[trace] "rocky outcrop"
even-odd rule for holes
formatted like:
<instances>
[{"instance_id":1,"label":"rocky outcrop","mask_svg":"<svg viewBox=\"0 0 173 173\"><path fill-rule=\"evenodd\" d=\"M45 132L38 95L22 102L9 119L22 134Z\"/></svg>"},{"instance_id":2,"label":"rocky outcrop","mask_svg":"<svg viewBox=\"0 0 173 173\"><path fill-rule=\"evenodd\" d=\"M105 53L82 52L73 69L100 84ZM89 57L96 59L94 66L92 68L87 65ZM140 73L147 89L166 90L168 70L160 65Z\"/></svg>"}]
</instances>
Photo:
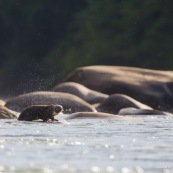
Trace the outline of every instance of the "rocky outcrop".
<instances>
[{"instance_id":1,"label":"rocky outcrop","mask_svg":"<svg viewBox=\"0 0 173 173\"><path fill-rule=\"evenodd\" d=\"M0 105L0 119L17 119L17 118L19 114L19 113L16 112L9 109L5 107Z\"/></svg>"},{"instance_id":2,"label":"rocky outcrop","mask_svg":"<svg viewBox=\"0 0 173 173\"><path fill-rule=\"evenodd\" d=\"M155 109L160 109L158 110L173 112L173 71L166 71L152 70L136 68L131 67L111 66L89 66L87 67L81 67L76 69L66 77L65 81L72 82L76 82L81 84L91 89L107 94L114 94L118 93L127 95L141 102L150 106Z\"/></svg>"},{"instance_id":3,"label":"rocky outcrop","mask_svg":"<svg viewBox=\"0 0 173 173\"><path fill-rule=\"evenodd\" d=\"M130 97L122 94L114 94L112 95L111 95L96 107L96 108L98 112L102 112L114 114L118 114L118 113L121 109L131 107L139 109L147 109L152 110L152 108L146 105L141 103Z\"/></svg>"},{"instance_id":4,"label":"rocky outcrop","mask_svg":"<svg viewBox=\"0 0 173 173\"><path fill-rule=\"evenodd\" d=\"M0 100L0 106L4 106L5 105L5 101L1 99Z\"/></svg>"},{"instance_id":5,"label":"rocky outcrop","mask_svg":"<svg viewBox=\"0 0 173 173\"><path fill-rule=\"evenodd\" d=\"M34 105L40 105L57 104L62 105L64 109L64 113L84 112L92 112L96 111L91 105L78 97L74 95L66 93L56 92L40 91L38 92L34 92L21 95L18 96L9 100L5 105L7 108L20 112L29 106Z\"/></svg>"},{"instance_id":6,"label":"rocky outcrop","mask_svg":"<svg viewBox=\"0 0 173 173\"><path fill-rule=\"evenodd\" d=\"M78 83L72 82L64 82L66 83L61 83L55 86L52 90L52 91L59 92L69 93L77 96L89 103L92 104L99 103L101 102L109 96L107 95L102 93L89 89L86 87Z\"/></svg>"},{"instance_id":7,"label":"rocky outcrop","mask_svg":"<svg viewBox=\"0 0 173 173\"><path fill-rule=\"evenodd\" d=\"M157 115L155 116L162 115L173 115L169 113L156 110L144 109L139 109L133 108L129 107L131 108L125 108L121 109L118 113L118 115L136 115L140 116L145 115Z\"/></svg>"},{"instance_id":8,"label":"rocky outcrop","mask_svg":"<svg viewBox=\"0 0 173 173\"><path fill-rule=\"evenodd\" d=\"M99 112L77 112L72 114L71 114L65 117L66 120L72 119L85 118L119 118L120 116L112 114L105 113Z\"/></svg>"}]
</instances>

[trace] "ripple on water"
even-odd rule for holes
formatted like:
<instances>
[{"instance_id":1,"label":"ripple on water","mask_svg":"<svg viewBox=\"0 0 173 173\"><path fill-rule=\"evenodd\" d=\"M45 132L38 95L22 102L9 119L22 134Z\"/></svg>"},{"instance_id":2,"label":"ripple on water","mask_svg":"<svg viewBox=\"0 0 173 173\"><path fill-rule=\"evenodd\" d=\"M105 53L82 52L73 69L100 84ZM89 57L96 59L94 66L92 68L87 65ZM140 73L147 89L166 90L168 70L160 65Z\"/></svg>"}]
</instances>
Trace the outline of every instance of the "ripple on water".
<instances>
[{"instance_id":1,"label":"ripple on water","mask_svg":"<svg viewBox=\"0 0 173 173\"><path fill-rule=\"evenodd\" d=\"M108 120L88 119L72 120L70 124L54 123L27 123L19 122L16 120L0 120L0 155L4 157L0 157L0 172L74 172L78 172L82 173L87 172L123 172L121 173L131 172L144 173L142 172L156 173L168 171L173 173L173 140L172 136L173 126L173 118L155 117L143 117L142 119L124 120Z\"/></svg>"}]
</instances>

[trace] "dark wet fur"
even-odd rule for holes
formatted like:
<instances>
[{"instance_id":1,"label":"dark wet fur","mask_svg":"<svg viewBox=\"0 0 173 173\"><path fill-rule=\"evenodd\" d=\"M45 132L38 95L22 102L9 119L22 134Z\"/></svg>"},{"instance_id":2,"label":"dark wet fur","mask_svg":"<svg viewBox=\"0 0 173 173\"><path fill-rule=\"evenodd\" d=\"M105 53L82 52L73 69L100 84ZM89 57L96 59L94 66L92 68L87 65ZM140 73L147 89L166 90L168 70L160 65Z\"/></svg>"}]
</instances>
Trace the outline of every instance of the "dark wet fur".
<instances>
[{"instance_id":1,"label":"dark wet fur","mask_svg":"<svg viewBox=\"0 0 173 173\"><path fill-rule=\"evenodd\" d=\"M54 116L62 111L62 107L59 105L32 105L34 106L30 106L23 110L20 115L19 114L18 120L29 121L39 120L40 119L44 121L45 122L47 122L50 118L53 122L55 120L54 117Z\"/></svg>"}]
</instances>

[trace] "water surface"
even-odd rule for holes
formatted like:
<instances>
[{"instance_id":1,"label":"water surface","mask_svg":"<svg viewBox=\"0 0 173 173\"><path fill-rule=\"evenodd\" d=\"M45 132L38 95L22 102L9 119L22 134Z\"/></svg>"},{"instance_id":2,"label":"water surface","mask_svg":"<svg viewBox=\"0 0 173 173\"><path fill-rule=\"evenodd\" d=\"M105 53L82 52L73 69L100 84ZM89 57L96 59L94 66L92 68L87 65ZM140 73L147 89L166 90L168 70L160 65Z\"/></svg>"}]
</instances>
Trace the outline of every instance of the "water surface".
<instances>
[{"instance_id":1,"label":"water surface","mask_svg":"<svg viewBox=\"0 0 173 173\"><path fill-rule=\"evenodd\" d=\"M35 172L52 173L56 172L69 173L86 173L90 172L97 173L110 173L114 172L129 173L168 173L173 172L173 117L169 116L168 118L160 116L157 117L151 116L131 120L121 119L81 119L69 120L70 124L52 123L20 122L16 120L0 120L0 172Z\"/></svg>"}]
</instances>

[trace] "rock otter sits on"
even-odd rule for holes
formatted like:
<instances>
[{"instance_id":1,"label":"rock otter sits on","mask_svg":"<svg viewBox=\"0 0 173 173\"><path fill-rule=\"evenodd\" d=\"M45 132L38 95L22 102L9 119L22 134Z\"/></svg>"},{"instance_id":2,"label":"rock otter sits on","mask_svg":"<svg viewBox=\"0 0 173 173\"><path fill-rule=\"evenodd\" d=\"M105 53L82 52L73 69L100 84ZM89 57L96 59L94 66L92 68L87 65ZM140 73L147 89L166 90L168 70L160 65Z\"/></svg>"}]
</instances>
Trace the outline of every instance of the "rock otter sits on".
<instances>
[{"instance_id":1,"label":"rock otter sits on","mask_svg":"<svg viewBox=\"0 0 173 173\"><path fill-rule=\"evenodd\" d=\"M29 121L31 121L41 119L45 122L47 122L50 118L53 122L55 120L54 117L56 115L63 111L63 107L60 105L33 105L28 107L22 111L18 118L18 120ZM58 121L57 119L56 121Z\"/></svg>"},{"instance_id":2,"label":"rock otter sits on","mask_svg":"<svg viewBox=\"0 0 173 173\"><path fill-rule=\"evenodd\" d=\"M20 113L11 110L1 105L0 106L0 119L17 119L17 117L19 114Z\"/></svg>"}]
</instances>

